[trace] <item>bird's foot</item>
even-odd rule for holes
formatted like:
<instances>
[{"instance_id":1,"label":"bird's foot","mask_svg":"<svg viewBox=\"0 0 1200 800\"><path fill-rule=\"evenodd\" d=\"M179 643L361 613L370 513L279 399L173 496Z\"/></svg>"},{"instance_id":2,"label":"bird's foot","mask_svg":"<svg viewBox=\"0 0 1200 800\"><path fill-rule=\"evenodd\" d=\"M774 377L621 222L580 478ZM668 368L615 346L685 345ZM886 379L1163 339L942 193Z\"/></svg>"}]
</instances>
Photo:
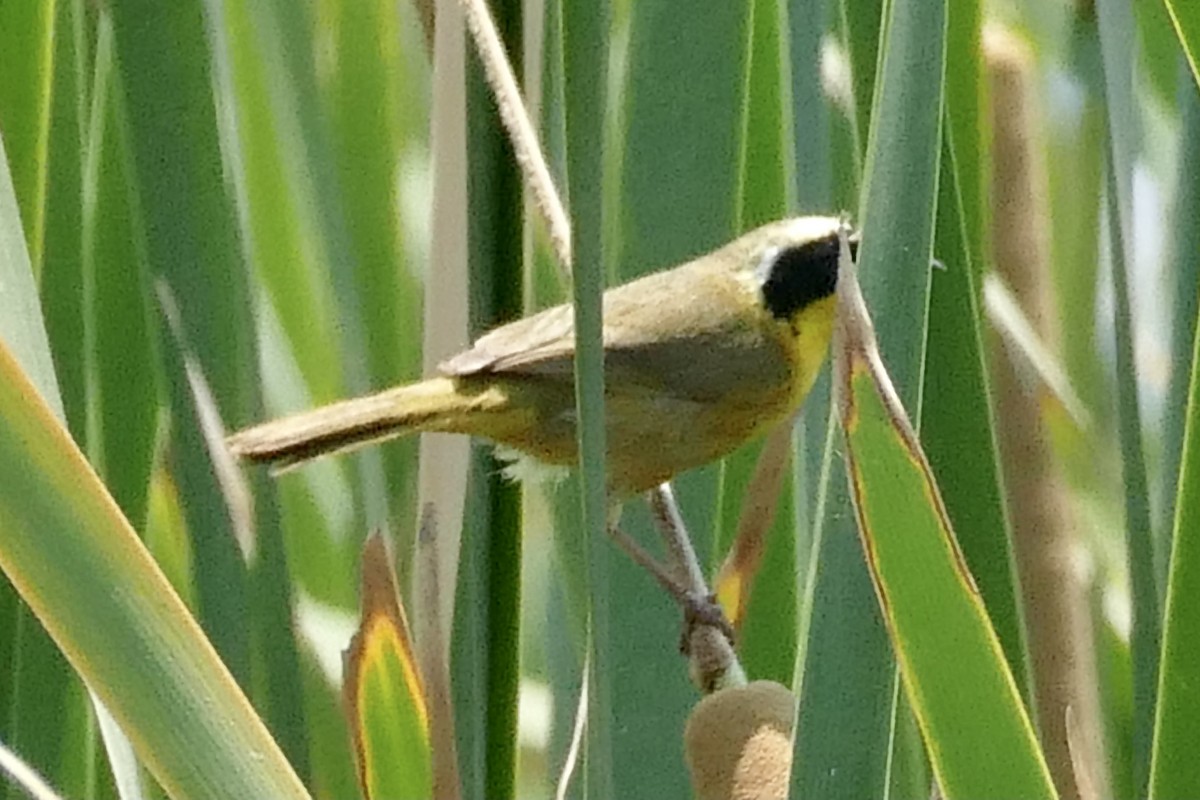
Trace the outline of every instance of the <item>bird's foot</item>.
<instances>
[{"instance_id":1,"label":"bird's foot","mask_svg":"<svg viewBox=\"0 0 1200 800\"><path fill-rule=\"evenodd\" d=\"M680 652L690 656L692 634L701 626L714 628L720 631L732 645L735 639L735 630L724 613L715 593L702 594L696 593L686 593L683 602L684 617L680 640Z\"/></svg>"}]
</instances>

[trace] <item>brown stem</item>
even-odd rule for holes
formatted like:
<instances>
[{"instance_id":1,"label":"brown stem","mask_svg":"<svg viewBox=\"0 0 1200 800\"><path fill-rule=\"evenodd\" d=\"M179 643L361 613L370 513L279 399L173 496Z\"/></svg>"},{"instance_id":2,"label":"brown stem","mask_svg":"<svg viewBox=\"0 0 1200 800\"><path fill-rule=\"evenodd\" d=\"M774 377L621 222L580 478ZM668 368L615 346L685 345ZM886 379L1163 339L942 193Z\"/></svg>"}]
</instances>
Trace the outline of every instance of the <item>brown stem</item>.
<instances>
[{"instance_id":1,"label":"brown stem","mask_svg":"<svg viewBox=\"0 0 1200 800\"><path fill-rule=\"evenodd\" d=\"M1036 709L1042 743L1055 784L1062 798L1088 800L1106 795L1097 683L1086 583L1080 564L1081 546L1040 408L1045 389L1028 390L1015 368L1020 360L1008 358L993 336L992 370L996 395L999 442L1029 638ZM1010 35L989 29L984 36L994 130L992 191L993 253L996 269L1010 287L1039 336L1053 347L1057 332L1048 262L1047 174L1036 144L1035 98L1032 91L1033 59L1025 46ZM1076 776L1076 764L1087 774Z\"/></svg>"}]
</instances>

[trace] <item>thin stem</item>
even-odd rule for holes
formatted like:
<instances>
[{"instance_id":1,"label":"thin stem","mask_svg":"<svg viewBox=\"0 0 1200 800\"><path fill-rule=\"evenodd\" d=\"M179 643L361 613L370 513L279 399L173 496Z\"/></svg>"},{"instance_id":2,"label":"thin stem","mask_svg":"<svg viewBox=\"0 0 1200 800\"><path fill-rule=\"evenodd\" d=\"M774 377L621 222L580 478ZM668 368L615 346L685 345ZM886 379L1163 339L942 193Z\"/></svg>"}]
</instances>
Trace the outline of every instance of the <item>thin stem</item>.
<instances>
[{"instance_id":1,"label":"thin stem","mask_svg":"<svg viewBox=\"0 0 1200 800\"><path fill-rule=\"evenodd\" d=\"M517 162L524 175L535 205L546 222L552 246L564 270L568 272L573 262L570 224L564 206L552 179L540 144L497 29L484 0L461 0L463 12L488 82L495 96L502 124L509 135Z\"/></svg>"}]
</instances>

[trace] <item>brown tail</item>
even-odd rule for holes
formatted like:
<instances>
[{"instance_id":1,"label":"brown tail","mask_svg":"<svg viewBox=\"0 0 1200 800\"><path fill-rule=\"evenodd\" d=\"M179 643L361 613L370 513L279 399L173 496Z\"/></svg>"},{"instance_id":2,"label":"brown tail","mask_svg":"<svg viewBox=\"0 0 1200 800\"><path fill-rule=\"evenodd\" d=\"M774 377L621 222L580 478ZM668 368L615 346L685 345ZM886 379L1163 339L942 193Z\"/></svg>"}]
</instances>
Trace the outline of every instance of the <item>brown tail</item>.
<instances>
[{"instance_id":1,"label":"brown tail","mask_svg":"<svg viewBox=\"0 0 1200 800\"><path fill-rule=\"evenodd\" d=\"M372 395L335 403L245 429L229 437L227 443L234 455L251 461L273 463L284 469L313 459L401 436L428 430L470 432L469 417L481 411L492 410L503 403L502 393L493 391L465 394L459 392L455 380L450 378L435 378L418 383L394 388Z\"/></svg>"}]
</instances>

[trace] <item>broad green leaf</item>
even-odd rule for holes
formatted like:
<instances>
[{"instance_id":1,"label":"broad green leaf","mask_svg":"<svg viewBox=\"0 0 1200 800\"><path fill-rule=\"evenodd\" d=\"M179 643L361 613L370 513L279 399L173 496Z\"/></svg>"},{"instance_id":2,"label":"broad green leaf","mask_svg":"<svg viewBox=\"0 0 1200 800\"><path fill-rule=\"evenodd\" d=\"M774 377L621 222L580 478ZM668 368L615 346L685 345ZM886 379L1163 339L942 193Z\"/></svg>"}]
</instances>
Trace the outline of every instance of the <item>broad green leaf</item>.
<instances>
[{"instance_id":1,"label":"broad green leaf","mask_svg":"<svg viewBox=\"0 0 1200 800\"><path fill-rule=\"evenodd\" d=\"M306 714L313 743L312 758L313 777L311 791L316 798L355 798L360 790L348 722L342 698L341 686L334 686L325 672L308 651L302 651L306 694Z\"/></svg>"},{"instance_id":2,"label":"broad green leaf","mask_svg":"<svg viewBox=\"0 0 1200 800\"><path fill-rule=\"evenodd\" d=\"M1099 598L1091 606L1098 623L1095 636L1098 667L1098 688L1103 706L1105 743L1108 763L1107 777L1113 797L1134 797L1132 768L1133 760L1133 692L1132 669L1127 633L1117 630L1105 613Z\"/></svg>"},{"instance_id":3,"label":"broad green leaf","mask_svg":"<svg viewBox=\"0 0 1200 800\"><path fill-rule=\"evenodd\" d=\"M833 435L825 444L822 502L818 503L808 590L811 622L807 627L800 676L800 713L793 764L792 797L883 798L887 790L895 667L854 526L843 463L835 450Z\"/></svg>"},{"instance_id":4,"label":"broad green leaf","mask_svg":"<svg viewBox=\"0 0 1200 800\"><path fill-rule=\"evenodd\" d=\"M877 351L864 304L851 271L839 279L839 312L834 344L836 401L845 438L846 467L861 538L908 697L921 730L942 795L948 798L985 797L1002 788L1016 798L1056 797L1034 732L980 596L956 542L946 510L931 471Z\"/></svg>"},{"instance_id":5,"label":"broad green leaf","mask_svg":"<svg viewBox=\"0 0 1200 800\"><path fill-rule=\"evenodd\" d=\"M198 2L172 7L121 1L111 8L133 172L131 183L144 217L145 249L153 278L164 280L176 299L185 302L183 333L196 355L215 396L223 400L222 417L236 424L257 416L248 406L250 386L243 378L255 368L249 330L232 320L245 319L248 300L238 251L232 203L225 193L221 173L216 116L211 101L211 66ZM244 685L249 685L250 657L244 568L237 550L232 525L209 461L177 344L163 348L172 419L171 468L187 502L183 506L196 560L197 613L226 664ZM161 342L171 343L165 324L159 326ZM157 30L158 36L144 36L146 29Z\"/></svg>"},{"instance_id":6,"label":"broad green leaf","mask_svg":"<svg viewBox=\"0 0 1200 800\"><path fill-rule=\"evenodd\" d=\"M309 407L333 390L338 398L381 388L370 374L364 325L344 195L356 192L357 186L342 187L333 135L334 113L323 105L319 80L329 78L327 42L332 29L315 21L323 6L275 2L234 3L221 18L233 57L229 59L233 80L223 84L233 105L248 100L246 89L262 87L267 108L254 107L248 120L236 116L238 134L229 141L247 141L239 194L245 240L256 247L246 249L265 302L257 304L265 402L272 416ZM387 483L384 477L384 450L376 448L283 478L278 482L292 577L317 597L346 604L353 597L358 548L364 532L387 521ZM408 328L396 347L415 350L420 331ZM250 127L258 117L269 118L270 141ZM398 536L410 529L411 513L392 524ZM276 247L257 245L255 230L275 241ZM393 487L405 498L412 489L411 480ZM278 190L289 193L289 201L276 204ZM410 130L417 130L421 115L415 112ZM278 256L297 252L300 263ZM397 180L401 196L410 180ZM412 453L410 444L400 446L401 452ZM397 304L412 298L395 297Z\"/></svg>"},{"instance_id":7,"label":"broad green leaf","mask_svg":"<svg viewBox=\"0 0 1200 800\"><path fill-rule=\"evenodd\" d=\"M1139 76L1144 76L1147 86L1154 90L1156 100L1168 107L1174 106L1179 98L1179 89L1186 80L1186 71L1181 69L1180 58L1183 53L1165 1L1138 4L1134 7L1139 49L1137 64Z\"/></svg>"},{"instance_id":8,"label":"broad green leaf","mask_svg":"<svg viewBox=\"0 0 1200 800\"><path fill-rule=\"evenodd\" d=\"M368 800L418 800L429 797L432 790L428 708L414 649L383 536L374 533L363 546L361 596L361 622L345 657L344 693L363 795Z\"/></svg>"},{"instance_id":9,"label":"broad green leaf","mask_svg":"<svg viewBox=\"0 0 1200 800\"><path fill-rule=\"evenodd\" d=\"M838 0L844 39L848 53L854 118L852 130L857 160L864 157L873 111L873 100L882 66L880 47L885 37L888 17L892 3L887 0Z\"/></svg>"},{"instance_id":10,"label":"broad green leaf","mask_svg":"<svg viewBox=\"0 0 1200 800\"><path fill-rule=\"evenodd\" d=\"M786 104L786 79L788 68L783 9L781 3L755 2L752 10L746 95L743 99L743 128L740 141L737 221L738 234L785 216L794 176L793 157L789 139L791 109Z\"/></svg>"},{"instance_id":11,"label":"broad green leaf","mask_svg":"<svg viewBox=\"0 0 1200 800\"><path fill-rule=\"evenodd\" d=\"M303 787L219 659L82 456L4 347L0 351L0 488L0 565L76 668L112 712L132 740L140 758L171 796L305 798Z\"/></svg>"}]
</instances>

